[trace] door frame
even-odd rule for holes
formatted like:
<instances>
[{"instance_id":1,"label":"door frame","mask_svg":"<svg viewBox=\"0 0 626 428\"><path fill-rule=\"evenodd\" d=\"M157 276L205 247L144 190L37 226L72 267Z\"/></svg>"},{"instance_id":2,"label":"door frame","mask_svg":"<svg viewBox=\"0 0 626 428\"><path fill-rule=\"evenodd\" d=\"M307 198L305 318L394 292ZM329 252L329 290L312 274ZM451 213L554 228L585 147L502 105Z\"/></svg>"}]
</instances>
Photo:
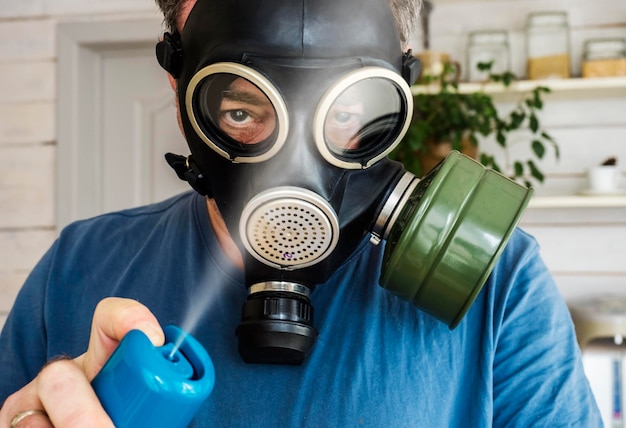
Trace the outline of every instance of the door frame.
<instances>
[{"instance_id":1,"label":"door frame","mask_svg":"<svg viewBox=\"0 0 626 428\"><path fill-rule=\"evenodd\" d=\"M57 231L72 221L99 213L103 210L102 199L103 168L98 155L102 146L102 129L100 121L102 104L102 96L99 85L93 83L101 80L101 68L104 52L114 49L145 47L155 44L162 30L161 20L154 18L142 18L111 21L83 22L66 22L58 24L57 32L58 50L57 83L58 92L57 101L57 145L55 214Z\"/></svg>"}]
</instances>

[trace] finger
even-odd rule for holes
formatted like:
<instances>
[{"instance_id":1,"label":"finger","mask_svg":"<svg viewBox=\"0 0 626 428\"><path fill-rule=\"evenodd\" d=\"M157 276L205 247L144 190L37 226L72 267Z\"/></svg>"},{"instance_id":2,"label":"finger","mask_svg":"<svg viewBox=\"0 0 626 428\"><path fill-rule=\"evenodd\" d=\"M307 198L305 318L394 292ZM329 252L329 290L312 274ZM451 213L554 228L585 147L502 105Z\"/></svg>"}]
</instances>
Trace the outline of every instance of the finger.
<instances>
[{"instance_id":1,"label":"finger","mask_svg":"<svg viewBox=\"0 0 626 428\"><path fill-rule=\"evenodd\" d=\"M45 413L32 413L26 414L22 413L17 415L12 419L10 427L15 428L53 428L51 421Z\"/></svg>"},{"instance_id":2,"label":"finger","mask_svg":"<svg viewBox=\"0 0 626 428\"><path fill-rule=\"evenodd\" d=\"M8 397L4 404L0 410L0 428L9 427L37 427L41 426L45 427L52 426L48 418L45 413L43 404L40 399L38 393L35 379L20 390ZM44 366L44 368L49 365L61 360L71 360L70 356L60 355L49 360ZM42 411L44 414L38 414L37 411ZM24 413L33 413L26 416Z\"/></svg>"},{"instance_id":3,"label":"finger","mask_svg":"<svg viewBox=\"0 0 626 428\"><path fill-rule=\"evenodd\" d=\"M7 398L0 409L0 427L5 428L9 427L14 417L19 414L26 411L35 409L42 410L44 406L38 398L36 386L34 380ZM49 427L51 426L48 420L41 421L42 418L35 418L31 426L38 427ZM17 427L28 426L25 421ZM31 420L34 416L26 418Z\"/></svg>"},{"instance_id":4,"label":"finger","mask_svg":"<svg viewBox=\"0 0 626 428\"><path fill-rule=\"evenodd\" d=\"M82 364L87 378L91 381L100 370L126 333L134 329L142 330L156 347L164 344L164 334L155 316L145 306L134 300L118 298L108 298L101 301L96 308L92 324L90 340L87 353L77 359L78 363Z\"/></svg>"},{"instance_id":5,"label":"finger","mask_svg":"<svg viewBox=\"0 0 626 428\"><path fill-rule=\"evenodd\" d=\"M64 360L55 362L44 367L35 381L38 395L54 426L72 428L77 427L110 428L115 427L102 407L81 367L73 360Z\"/></svg>"}]
</instances>

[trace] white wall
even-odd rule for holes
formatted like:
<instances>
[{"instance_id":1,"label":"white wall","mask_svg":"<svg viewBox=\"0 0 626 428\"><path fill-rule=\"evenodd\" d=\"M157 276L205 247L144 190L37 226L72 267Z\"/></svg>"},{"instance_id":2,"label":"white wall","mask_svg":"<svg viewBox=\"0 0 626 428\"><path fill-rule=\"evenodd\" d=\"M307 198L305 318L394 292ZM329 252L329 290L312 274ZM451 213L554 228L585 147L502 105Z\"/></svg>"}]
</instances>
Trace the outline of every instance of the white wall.
<instances>
[{"instance_id":1,"label":"white wall","mask_svg":"<svg viewBox=\"0 0 626 428\"><path fill-rule=\"evenodd\" d=\"M56 61L57 57L56 30L57 23L76 20L131 19L138 16L159 18L156 6L149 0L120 0L116 1L94 0L0 0L0 104L0 326L2 324L17 292L29 272L57 236L54 227L55 198L56 110L57 89ZM158 27L155 31L155 41L160 33Z\"/></svg>"},{"instance_id":2,"label":"white wall","mask_svg":"<svg viewBox=\"0 0 626 428\"><path fill-rule=\"evenodd\" d=\"M18 1L0 0L0 149L0 326L25 276L52 242L58 232L54 229L55 195L57 68L56 26L59 22L122 19L159 16L151 0L24 0ZM572 297L598 290L626 291L626 208L530 210L523 220L523 225L540 239L545 258L565 296ZM571 25L573 70L579 73L582 44L586 37L611 36L626 37L626 1L620 0L436 0L432 19L432 48L447 51L463 63L467 34L471 30L502 28L510 30L514 73L524 75L524 26L527 12L544 10L568 10ZM548 173L547 183L537 193L574 192L584 186L584 168L616 152L626 166L626 97L605 94L573 99L556 94L550 96L543 120L559 140L562 154L560 163L546 162L543 167ZM413 43L416 52L421 45L419 35Z\"/></svg>"}]
</instances>

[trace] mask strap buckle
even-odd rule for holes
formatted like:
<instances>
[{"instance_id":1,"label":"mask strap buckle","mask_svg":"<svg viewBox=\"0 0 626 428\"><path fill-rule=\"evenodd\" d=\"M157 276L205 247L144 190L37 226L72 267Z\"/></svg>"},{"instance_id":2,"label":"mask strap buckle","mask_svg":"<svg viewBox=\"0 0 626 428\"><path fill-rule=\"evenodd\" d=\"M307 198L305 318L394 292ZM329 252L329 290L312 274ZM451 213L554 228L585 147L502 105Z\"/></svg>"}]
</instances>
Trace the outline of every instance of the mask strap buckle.
<instances>
[{"instance_id":1,"label":"mask strap buckle","mask_svg":"<svg viewBox=\"0 0 626 428\"><path fill-rule=\"evenodd\" d=\"M413 56L411 48L403 54L402 61L402 76L409 85L410 86L414 84L417 80L420 74L421 70L421 64L420 60Z\"/></svg>"},{"instance_id":2,"label":"mask strap buckle","mask_svg":"<svg viewBox=\"0 0 626 428\"><path fill-rule=\"evenodd\" d=\"M179 79L182 70L183 54L180 37L177 32L172 33L165 32L162 40L157 43L155 50L157 59L161 67L171 74L174 79Z\"/></svg>"},{"instance_id":3,"label":"mask strap buckle","mask_svg":"<svg viewBox=\"0 0 626 428\"><path fill-rule=\"evenodd\" d=\"M170 153L166 153L165 158L167 162L174 170L179 178L184 181L187 181L192 188L199 193L204 196L212 197L212 193L208 182L191 157L191 155L187 157Z\"/></svg>"}]
</instances>

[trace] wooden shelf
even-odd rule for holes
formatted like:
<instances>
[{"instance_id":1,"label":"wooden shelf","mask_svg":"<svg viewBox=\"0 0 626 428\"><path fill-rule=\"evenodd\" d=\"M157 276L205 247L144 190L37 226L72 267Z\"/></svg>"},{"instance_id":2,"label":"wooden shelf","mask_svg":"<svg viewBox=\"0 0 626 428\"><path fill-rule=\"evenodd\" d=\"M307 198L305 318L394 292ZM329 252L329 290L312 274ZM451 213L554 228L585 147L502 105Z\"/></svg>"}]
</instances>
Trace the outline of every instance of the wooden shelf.
<instances>
[{"instance_id":1,"label":"wooden shelf","mask_svg":"<svg viewBox=\"0 0 626 428\"><path fill-rule=\"evenodd\" d=\"M626 207L626 196L586 196L570 195L572 196L536 197L532 198L529 204L529 208L613 208Z\"/></svg>"},{"instance_id":2,"label":"wooden shelf","mask_svg":"<svg viewBox=\"0 0 626 428\"><path fill-rule=\"evenodd\" d=\"M522 80L513 82L508 88L498 83L459 83L459 92L464 93L482 92L495 94L500 93L515 93L528 92L538 86L544 86L549 88L554 92L560 92L609 90L620 89L626 91L626 77L611 77L607 78L581 78L538 80ZM415 85L410 88L414 95L424 93L435 93L439 91L439 86L435 84L429 85Z\"/></svg>"}]
</instances>

